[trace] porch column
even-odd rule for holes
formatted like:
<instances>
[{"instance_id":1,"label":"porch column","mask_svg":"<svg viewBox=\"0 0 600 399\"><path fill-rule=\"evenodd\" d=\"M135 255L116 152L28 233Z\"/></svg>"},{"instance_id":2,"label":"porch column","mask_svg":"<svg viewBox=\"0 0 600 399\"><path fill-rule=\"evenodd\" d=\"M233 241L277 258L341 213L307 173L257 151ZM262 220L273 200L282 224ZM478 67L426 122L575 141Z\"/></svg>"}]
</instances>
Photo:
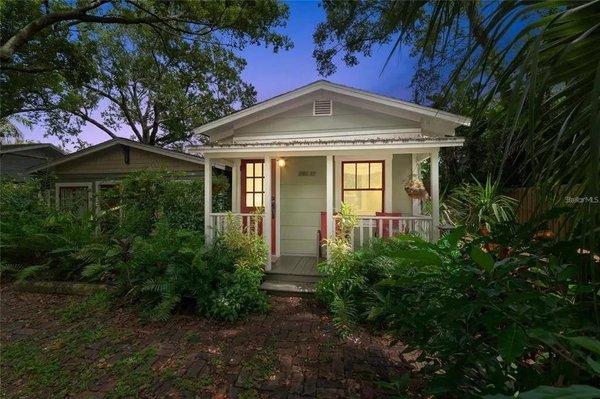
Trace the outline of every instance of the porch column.
<instances>
[{"instance_id":1,"label":"porch column","mask_svg":"<svg viewBox=\"0 0 600 399\"><path fill-rule=\"evenodd\" d=\"M206 244L211 244L213 236L211 215L212 211L212 164L211 159L205 156L204 169L204 222L205 226L204 231Z\"/></svg>"},{"instance_id":2,"label":"porch column","mask_svg":"<svg viewBox=\"0 0 600 399\"><path fill-rule=\"evenodd\" d=\"M432 237L434 242L438 240L439 236L440 211L439 206L439 149L437 149L430 155L431 169L430 176L432 212L432 225L433 230L432 233Z\"/></svg>"},{"instance_id":3,"label":"porch column","mask_svg":"<svg viewBox=\"0 0 600 399\"><path fill-rule=\"evenodd\" d=\"M334 233L334 223L333 219L334 201L334 161L332 155L328 155L326 161L326 206L327 224L327 228L326 237L329 239L333 237ZM330 254L327 250L327 259L330 260Z\"/></svg>"},{"instance_id":4,"label":"porch column","mask_svg":"<svg viewBox=\"0 0 600 399\"><path fill-rule=\"evenodd\" d=\"M235 159L232 166L231 197L231 209L233 213L240 213L240 163L241 165L240 159Z\"/></svg>"},{"instance_id":5,"label":"porch column","mask_svg":"<svg viewBox=\"0 0 600 399\"><path fill-rule=\"evenodd\" d=\"M264 192L264 198L263 202L264 206L263 234L263 238L267 246L268 250L267 264L265 266L266 271L271 270L271 234L272 208L271 204L272 194L272 181L271 158L265 155L263 168L264 178L263 186Z\"/></svg>"},{"instance_id":6,"label":"porch column","mask_svg":"<svg viewBox=\"0 0 600 399\"><path fill-rule=\"evenodd\" d=\"M411 179L415 177L420 179L421 178L420 173L420 171L418 159L418 155L416 154L411 154L411 160L412 166L411 171L412 169L412 174ZM421 214L420 199L414 199L414 198L410 201L412 201L412 216L416 216Z\"/></svg>"}]
</instances>

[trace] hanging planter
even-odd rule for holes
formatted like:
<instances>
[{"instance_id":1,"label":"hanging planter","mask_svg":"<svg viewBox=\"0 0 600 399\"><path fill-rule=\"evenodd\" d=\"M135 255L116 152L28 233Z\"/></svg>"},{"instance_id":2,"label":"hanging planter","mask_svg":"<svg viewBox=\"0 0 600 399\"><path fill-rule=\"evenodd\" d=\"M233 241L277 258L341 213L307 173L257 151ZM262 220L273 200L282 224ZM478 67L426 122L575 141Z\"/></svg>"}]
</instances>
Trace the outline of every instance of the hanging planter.
<instances>
[{"instance_id":1,"label":"hanging planter","mask_svg":"<svg viewBox=\"0 0 600 399\"><path fill-rule=\"evenodd\" d=\"M404 184L404 188L410 198L415 199L423 199L427 198L428 194L426 189L423 183L420 179L416 178L411 178Z\"/></svg>"}]
</instances>

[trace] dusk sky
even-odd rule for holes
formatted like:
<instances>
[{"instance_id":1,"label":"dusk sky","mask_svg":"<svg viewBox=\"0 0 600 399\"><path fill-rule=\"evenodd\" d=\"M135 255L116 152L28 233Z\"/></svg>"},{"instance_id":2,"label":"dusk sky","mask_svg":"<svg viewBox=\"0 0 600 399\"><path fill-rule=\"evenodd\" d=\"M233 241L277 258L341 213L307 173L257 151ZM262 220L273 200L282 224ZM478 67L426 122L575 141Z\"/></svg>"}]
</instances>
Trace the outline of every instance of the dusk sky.
<instances>
[{"instance_id":1,"label":"dusk sky","mask_svg":"<svg viewBox=\"0 0 600 399\"><path fill-rule=\"evenodd\" d=\"M262 47L248 47L242 54L249 63L242 75L245 81L252 83L257 91L257 100L261 101L322 78L316 70L316 63L312 56L314 45L312 36L317 24L325 19L325 14L318 1L290 1L290 16L286 27L283 31L291 38L294 44L293 49L276 54L270 49ZM326 78L330 81L381 94L403 99L410 99L411 92L409 86L415 61L408 57L410 49L404 48L395 56L382 73L382 69L392 45L376 48L371 58L361 58L359 66L348 68L339 60L337 73ZM107 140L109 136L92 126L86 126L80 137L91 145ZM44 138L44 127L37 126L29 129L24 126L22 130L27 140L60 143L55 137ZM125 127L121 132L124 137L130 137L129 131Z\"/></svg>"}]
</instances>

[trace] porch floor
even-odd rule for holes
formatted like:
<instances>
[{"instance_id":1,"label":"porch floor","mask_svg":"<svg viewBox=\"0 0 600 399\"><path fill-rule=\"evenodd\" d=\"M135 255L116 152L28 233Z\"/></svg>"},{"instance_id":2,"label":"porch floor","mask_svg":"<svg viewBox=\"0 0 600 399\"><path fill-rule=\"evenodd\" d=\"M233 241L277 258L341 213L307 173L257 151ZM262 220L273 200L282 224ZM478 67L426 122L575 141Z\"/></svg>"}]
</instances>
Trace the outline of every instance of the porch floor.
<instances>
[{"instance_id":1,"label":"porch floor","mask_svg":"<svg viewBox=\"0 0 600 399\"><path fill-rule=\"evenodd\" d=\"M272 269L267 273L276 274L281 274L301 276L321 276L317 270L317 257L301 256L281 255L272 265Z\"/></svg>"}]
</instances>

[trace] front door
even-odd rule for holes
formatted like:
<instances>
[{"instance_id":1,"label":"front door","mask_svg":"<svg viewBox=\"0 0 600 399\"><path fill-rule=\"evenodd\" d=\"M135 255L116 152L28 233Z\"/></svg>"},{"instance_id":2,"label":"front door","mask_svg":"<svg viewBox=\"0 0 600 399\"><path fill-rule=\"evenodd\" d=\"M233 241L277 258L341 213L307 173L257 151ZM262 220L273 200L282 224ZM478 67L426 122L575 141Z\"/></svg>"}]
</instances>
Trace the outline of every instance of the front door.
<instances>
[{"instance_id":1,"label":"front door","mask_svg":"<svg viewBox=\"0 0 600 399\"><path fill-rule=\"evenodd\" d=\"M271 250L272 254L276 254L276 244L277 240L276 233L276 205L275 201L276 195L276 165L275 160L271 160L271 191L272 197L270 200L264 199L264 160L259 159L257 160L242 160L241 165L241 190L240 207L242 213L252 213L266 206L271 206L272 213L271 224Z\"/></svg>"}]
</instances>

